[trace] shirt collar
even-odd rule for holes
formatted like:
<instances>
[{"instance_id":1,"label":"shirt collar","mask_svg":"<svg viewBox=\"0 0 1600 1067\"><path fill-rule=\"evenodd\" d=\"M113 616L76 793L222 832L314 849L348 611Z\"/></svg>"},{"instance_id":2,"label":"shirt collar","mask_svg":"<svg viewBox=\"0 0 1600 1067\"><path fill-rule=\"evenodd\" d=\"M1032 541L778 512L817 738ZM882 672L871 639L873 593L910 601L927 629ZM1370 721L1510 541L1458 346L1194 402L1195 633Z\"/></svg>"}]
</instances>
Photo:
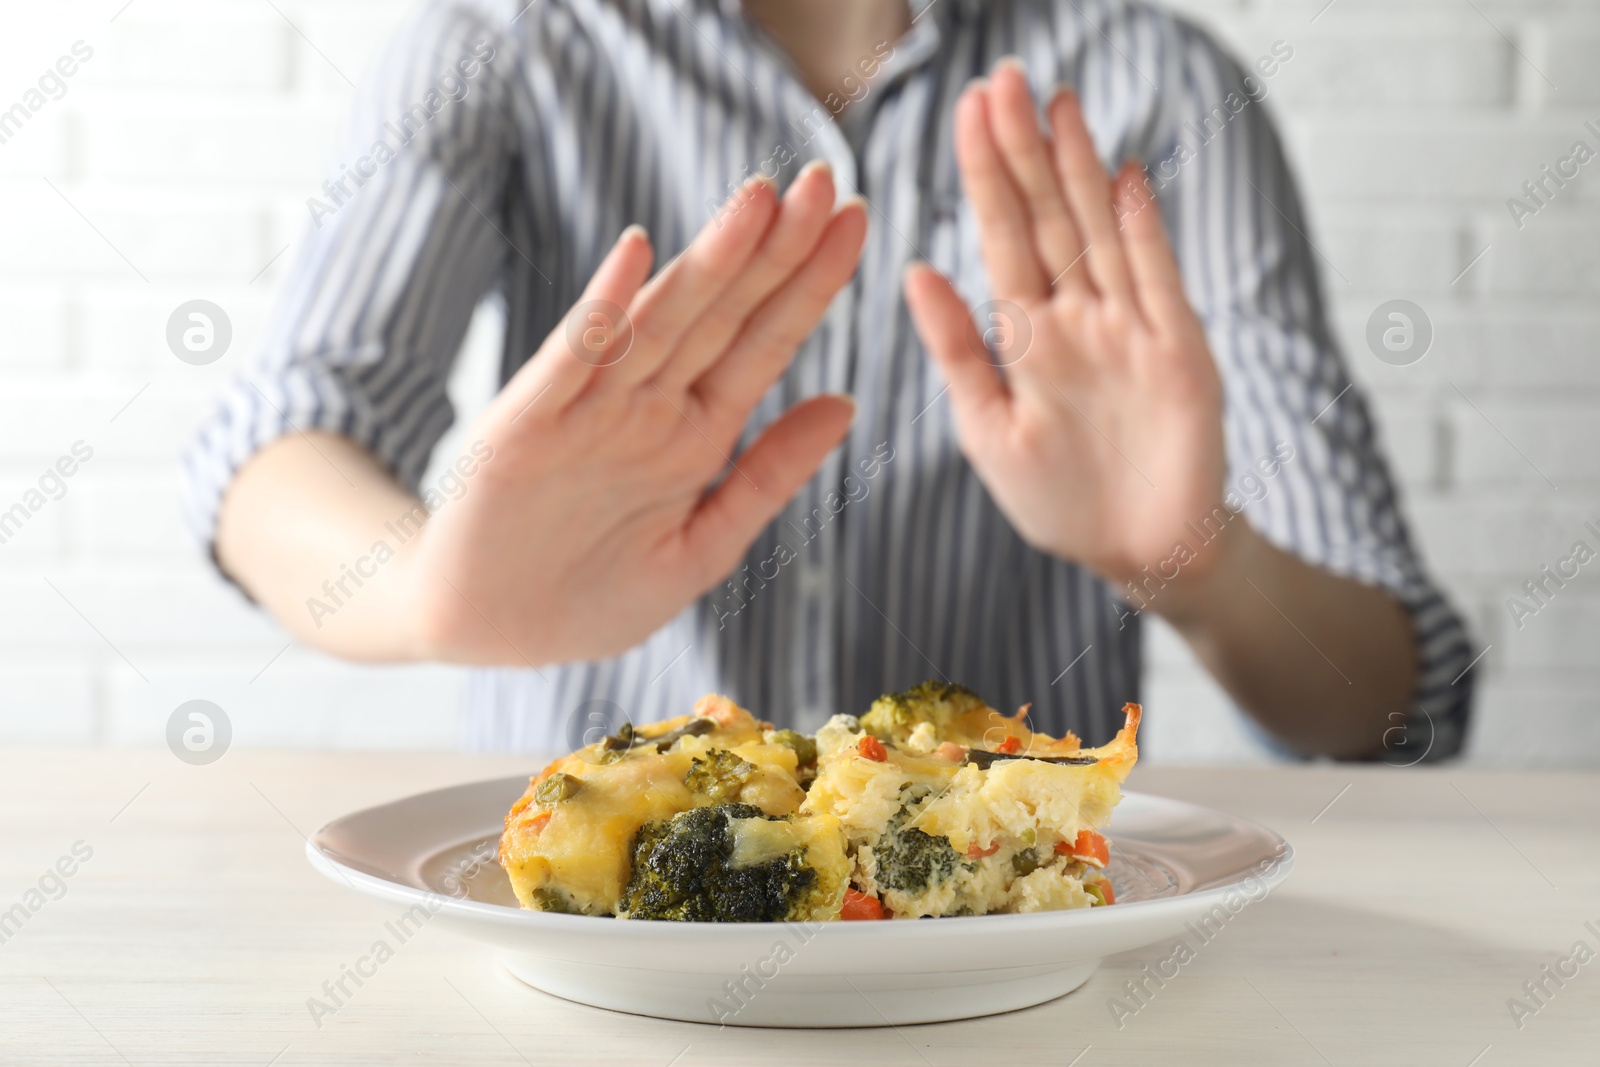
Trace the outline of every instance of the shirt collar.
<instances>
[{"instance_id":1,"label":"shirt collar","mask_svg":"<svg viewBox=\"0 0 1600 1067\"><path fill-rule=\"evenodd\" d=\"M910 27L902 37L892 43L897 53L887 66L889 73L894 74L920 65L936 53L944 31L952 20L978 10L991 0L908 0L912 20ZM717 10L726 19L743 20L743 0L691 0L704 8Z\"/></svg>"},{"instance_id":2,"label":"shirt collar","mask_svg":"<svg viewBox=\"0 0 1600 1067\"><path fill-rule=\"evenodd\" d=\"M991 0L908 0L914 27L925 21L924 17L932 8L932 15L941 22L959 10L965 13L970 13L979 9ZM702 5L718 8L724 16L730 18L742 18L743 0L698 0Z\"/></svg>"}]
</instances>

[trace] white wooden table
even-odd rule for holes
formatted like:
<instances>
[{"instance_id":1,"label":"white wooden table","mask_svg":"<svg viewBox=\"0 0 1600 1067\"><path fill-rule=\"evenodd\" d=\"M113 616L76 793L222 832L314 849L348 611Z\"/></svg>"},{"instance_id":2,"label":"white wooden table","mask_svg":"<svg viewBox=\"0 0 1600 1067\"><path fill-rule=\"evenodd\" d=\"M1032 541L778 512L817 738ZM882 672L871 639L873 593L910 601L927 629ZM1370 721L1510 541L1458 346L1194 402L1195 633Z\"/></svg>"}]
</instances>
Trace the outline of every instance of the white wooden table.
<instances>
[{"instance_id":1,"label":"white wooden table","mask_svg":"<svg viewBox=\"0 0 1600 1067\"><path fill-rule=\"evenodd\" d=\"M213 766L188 767L163 749L83 752L6 749L0 761L0 1065L20 1065L605 1064L688 1067L693 1064L1122 1065L1498 1065L1600 1063L1600 960L1567 963L1563 986L1544 976L1581 941L1600 954L1600 775L1368 769L1135 770L1132 787L1216 806L1270 824L1297 847L1297 870L1283 889L1243 911L1172 978L1137 1002L1123 988L1171 953L1165 945L1114 958L1076 994L1021 1013L951 1024L862 1031L756 1031L634 1018L568 1003L526 988L500 971L488 950L426 927L397 949L333 1016L315 1021L306 1003L381 937L392 910L315 875L303 857L304 835L339 813L414 791L526 770L532 760L455 755L231 752ZM1529 1000L1522 983L1543 981L1550 995ZM1519 1026L1507 1002L1516 996L1529 1006Z\"/></svg>"}]
</instances>

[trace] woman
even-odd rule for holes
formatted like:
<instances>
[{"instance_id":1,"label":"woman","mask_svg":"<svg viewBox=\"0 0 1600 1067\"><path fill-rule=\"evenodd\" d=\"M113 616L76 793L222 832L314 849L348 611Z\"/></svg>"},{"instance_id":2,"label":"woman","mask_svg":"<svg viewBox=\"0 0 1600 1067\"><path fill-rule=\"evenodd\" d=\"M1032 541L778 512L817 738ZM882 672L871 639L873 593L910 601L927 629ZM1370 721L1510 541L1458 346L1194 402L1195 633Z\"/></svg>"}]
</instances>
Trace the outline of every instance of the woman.
<instances>
[{"instance_id":1,"label":"woman","mask_svg":"<svg viewBox=\"0 0 1600 1067\"><path fill-rule=\"evenodd\" d=\"M1002 709L1031 701L1037 727L1103 741L1138 687L1140 616L1167 618L1244 710L1296 752L1370 758L1415 726L1436 758L1459 749L1467 708L1467 638L1411 549L1366 411L1333 350L1294 190L1260 99L1289 46L1243 73L1199 30L1134 2L1062 5L1044 0L550 0L529 4L431 3L394 47L363 94L344 161L309 208L316 224L256 368L229 393L190 457L195 519L221 567L303 641L349 658L474 663L473 734L486 747L556 747L589 726L681 714L702 691L722 690L769 719L805 727L928 677L965 683ZM451 418L445 380L475 304L491 290L506 301L503 389L474 422L446 494L417 483Z\"/></svg>"}]
</instances>

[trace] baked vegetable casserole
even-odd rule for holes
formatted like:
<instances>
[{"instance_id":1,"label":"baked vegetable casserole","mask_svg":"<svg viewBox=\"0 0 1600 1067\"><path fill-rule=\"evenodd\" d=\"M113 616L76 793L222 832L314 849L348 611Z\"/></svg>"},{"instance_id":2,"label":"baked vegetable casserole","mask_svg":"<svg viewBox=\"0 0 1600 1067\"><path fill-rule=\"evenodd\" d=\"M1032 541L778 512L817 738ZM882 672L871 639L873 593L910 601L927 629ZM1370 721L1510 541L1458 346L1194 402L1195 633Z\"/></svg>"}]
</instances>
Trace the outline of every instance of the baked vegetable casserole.
<instances>
[{"instance_id":1,"label":"baked vegetable casserole","mask_svg":"<svg viewBox=\"0 0 1600 1067\"><path fill-rule=\"evenodd\" d=\"M1093 907L1114 903L1105 828L1136 758L1140 706L1125 704L1126 723L1109 745L1085 750L1075 736L1053 738L1028 729L1025 709L1006 717L960 686L930 682L877 700L863 716L835 715L813 736L773 728L723 696L704 696L689 715L616 733L553 762L536 776L507 816L499 857L523 908L598 916L689 921L812 921L935 917Z\"/></svg>"}]
</instances>

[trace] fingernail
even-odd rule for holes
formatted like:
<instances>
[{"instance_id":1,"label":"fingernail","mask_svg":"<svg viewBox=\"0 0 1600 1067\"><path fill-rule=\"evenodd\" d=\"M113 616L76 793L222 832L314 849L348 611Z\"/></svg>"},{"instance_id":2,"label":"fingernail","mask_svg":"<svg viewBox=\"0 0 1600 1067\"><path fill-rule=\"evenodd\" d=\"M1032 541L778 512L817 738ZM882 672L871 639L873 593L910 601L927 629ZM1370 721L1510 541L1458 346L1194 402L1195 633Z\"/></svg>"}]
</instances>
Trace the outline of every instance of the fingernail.
<instances>
[{"instance_id":1,"label":"fingernail","mask_svg":"<svg viewBox=\"0 0 1600 1067\"><path fill-rule=\"evenodd\" d=\"M989 81L987 77L980 76L972 79L964 86L963 93L975 91L981 91L988 88Z\"/></svg>"},{"instance_id":2,"label":"fingernail","mask_svg":"<svg viewBox=\"0 0 1600 1067\"><path fill-rule=\"evenodd\" d=\"M824 159L814 159L804 165L797 176L797 180L815 172L822 171L831 174L833 170L831 163Z\"/></svg>"},{"instance_id":3,"label":"fingernail","mask_svg":"<svg viewBox=\"0 0 1600 1067\"><path fill-rule=\"evenodd\" d=\"M1020 58L1014 55L1007 55L999 60L996 65L996 69L1005 68L1010 68L1015 70L1020 74L1025 74L1026 70L1025 66Z\"/></svg>"},{"instance_id":4,"label":"fingernail","mask_svg":"<svg viewBox=\"0 0 1600 1067\"><path fill-rule=\"evenodd\" d=\"M632 236L636 236L647 241L649 240L648 232L644 226L638 223L634 223L625 228L619 236L619 242Z\"/></svg>"},{"instance_id":5,"label":"fingernail","mask_svg":"<svg viewBox=\"0 0 1600 1067\"><path fill-rule=\"evenodd\" d=\"M829 394L846 403L850 409L850 420L853 425L858 412L858 405L856 400L852 394L846 393Z\"/></svg>"}]
</instances>

